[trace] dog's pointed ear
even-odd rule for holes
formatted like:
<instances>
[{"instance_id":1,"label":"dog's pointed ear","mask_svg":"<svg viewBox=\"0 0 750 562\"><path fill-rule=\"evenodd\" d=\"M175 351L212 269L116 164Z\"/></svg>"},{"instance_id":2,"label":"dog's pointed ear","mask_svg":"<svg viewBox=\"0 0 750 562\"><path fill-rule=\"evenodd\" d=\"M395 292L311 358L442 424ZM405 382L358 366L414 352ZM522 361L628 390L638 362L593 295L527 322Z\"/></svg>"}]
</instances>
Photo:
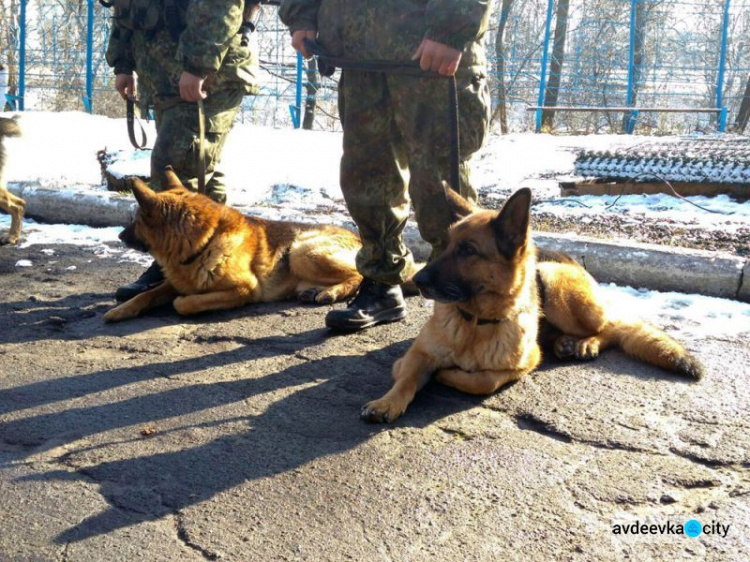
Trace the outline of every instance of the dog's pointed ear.
<instances>
[{"instance_id":1,"label":"dog's pointed ear","mask_svg":"<svg viewBox=\"0 0 750 562\"><path fill-rule=\"evenodd\" d=\"M173 166L166 166L164 173L164 179L163 188L166 190L180 188L184 187L182 183L172 167Z\"/></svg>"},{"instance_id":2,"label":"dog's pointed ear","mask_svg":"<svg viewBox=\"0 0 750 562\"><path fill-rule=\"evenodd\" d=\"M530 230L531 189L523 188L514 193L506 202L496 218L491 222L495 233L497 247L504 256L511 259L524 249L528 241Z\"/></svg>"},{"instance_id":3,"label":"dog's pointed ear","mask_svg":"<svg viewBox=\"0 0 750 562\"><path fill-rule=\"evenodd\" d=\"M143 210L147 211L154 207L158 202L158 198L155 192L150 189L145 183L138 178L133 178L131 184L133 193L138 203Z\"/></svg>"},{"instance_id":4,"label":"dog's pointed ear","mask_svg":"<svg viewBox=\"0 0 750 562\"><path fill-rule=\"evenodd\" d=\"M457 222L475 212L477 208L474 204L461 196L458 192L451 188L449 184L444 180L442 184L449 210L451 214L451 223Z\"/></svg>"}]
</instances>

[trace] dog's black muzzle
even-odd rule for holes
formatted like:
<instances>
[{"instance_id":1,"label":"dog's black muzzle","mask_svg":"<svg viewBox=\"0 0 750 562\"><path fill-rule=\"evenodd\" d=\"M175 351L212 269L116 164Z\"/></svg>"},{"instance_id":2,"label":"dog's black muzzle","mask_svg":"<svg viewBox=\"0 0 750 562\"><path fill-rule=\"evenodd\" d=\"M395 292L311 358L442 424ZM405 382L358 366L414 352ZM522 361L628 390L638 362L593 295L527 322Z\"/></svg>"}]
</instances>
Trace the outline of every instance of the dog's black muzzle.
<instances>
[{"instance_id":1,"label":"dog's black muzzle","mask_svg":"<svg viewBox=\"0 0 750 562\"><path fill-rule=\"evenodd\" d=\"M135 229L135 223L133 223L125 228L119 235L119 239L129 248L146 253L150 252L147 245L136 236Z\"/></svg>"},{"instance_id":2,"label":"dog's black muzzle","mask_svg":"<svg viewBox=\"0 0 750 562\"><path fill-rule=\"evenodd\" d=\"M454 303L468 301L472 296L472 292L470 288L455 280L446 278L447 276L441 275L441 268L433 267L428 265L419 272L413 279L415 284L424 298L435 300L444 303Z\"/></svg>"}]
</instances>

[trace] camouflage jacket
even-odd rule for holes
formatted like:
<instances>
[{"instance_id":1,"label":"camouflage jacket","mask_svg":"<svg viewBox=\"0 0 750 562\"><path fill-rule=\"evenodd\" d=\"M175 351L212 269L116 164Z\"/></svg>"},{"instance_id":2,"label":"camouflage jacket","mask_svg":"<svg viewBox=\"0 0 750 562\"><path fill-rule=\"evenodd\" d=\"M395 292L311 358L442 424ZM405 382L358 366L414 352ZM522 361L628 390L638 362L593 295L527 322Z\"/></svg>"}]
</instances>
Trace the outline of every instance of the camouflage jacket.
<instances>
[{"instance_id":1,"label":"camouflage jacket","mask_svg":"<svg viewBox=\"0 0 750 562\"><path fill-rule=\"evenodd\" d=\"M117 0L106 56L107 61L117 74L137 72L139 80L139 97L143 104L159 103L179 95L178 82L183 70L206 79L206 89L209 95L214 91L243 87L247 93L257 93L258 59L254 49L241 46L240 27L242 23L245 0L175 0L178 7L179 37L176 41L165 23L164 0L125 0L121 9Z\"/></svg>"},{"instance_id":2,"label":"camouflage jacket","mask_svg":"<svg viewBox=\"0 0 750 562\"><path fill-rule=\"evenodd\" d=\"M483 40L494 0L283 0L278 14L292 32L299 30L317 30L318 40L332 55L357 60L410 60L425 37L463 51L460 72L478 72L485 66L486 60L483 45Z\"/></svg>"}]
</instances>

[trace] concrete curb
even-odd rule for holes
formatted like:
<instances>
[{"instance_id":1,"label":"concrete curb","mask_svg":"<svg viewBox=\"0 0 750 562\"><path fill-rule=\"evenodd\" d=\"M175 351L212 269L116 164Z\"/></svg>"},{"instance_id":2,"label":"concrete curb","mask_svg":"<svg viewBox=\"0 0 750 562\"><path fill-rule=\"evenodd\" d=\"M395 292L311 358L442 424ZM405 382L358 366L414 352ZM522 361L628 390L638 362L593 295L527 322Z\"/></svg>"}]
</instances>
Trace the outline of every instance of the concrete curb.
<instances>
[{"instance_id":1,"label":"concrete curb","mask_svg":"<svg viewBox=\"0 0 750 562\"><path fill-rule=\"evenodd\" d=\"M613 242L579 236L534 232L534 240L538 247L564 253L576 259L599 281L663 291L673 291L687 293L695 293L750 302L750 261L734 256L714 252L681 248L667 248L662 246L623 241ZM424 260L429 256L430 248L419 236L417 229L409 226L405 233L405 240L417 259Z\"/></svg>"},{"instance_id":2,"label":"concrete curb","mask_svg":"<svg viewBox=\"0 0 750 562\"><path fill-rule=\"evenodd\" d=\"M540 248L562 252L578 260L599 281L658 290L701 294L750 302L750 261L739 257L721 253L623 241L613 242L585 237L537 232L533 237ZM10 190L26 200L28 216L51 222L83 224L93 226L124 226L132 219L136 203L131 197L105 191L94 194L43 188L38 183L10 185ZM416 224L409 222L404 233L405 242L412 250L417 260L425 261L430 253L430 246L420 238Z\"/></svg>"},{"instance_id":3,"label":"concrete curb","mask_svg":"<svg viewBox=\"0 0 750 562\"><path fill-rule=\"evenodd\" d=\"M37 218L46 222L80 224L97 227L124 226L131 222L136 208L136 203L133 197L107 191L93 193L42 187L38 182L16 183L8 185L8 190L26 201L26 215L32 218Z\"/></svg>"}]
</instances>

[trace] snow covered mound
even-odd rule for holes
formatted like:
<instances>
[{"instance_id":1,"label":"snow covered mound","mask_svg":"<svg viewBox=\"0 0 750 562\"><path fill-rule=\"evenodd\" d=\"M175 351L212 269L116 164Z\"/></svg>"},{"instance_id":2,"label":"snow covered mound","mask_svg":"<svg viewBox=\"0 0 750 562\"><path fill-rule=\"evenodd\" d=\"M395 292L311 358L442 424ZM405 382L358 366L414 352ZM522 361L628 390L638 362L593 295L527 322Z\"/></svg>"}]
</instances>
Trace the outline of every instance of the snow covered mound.
<instances>
[{"instance_id":1,"label":"snow covered mound","mask_svg":"<svg viewBox=\"0 0 750 562\"><path fill-rule=\"evenodd\" d=\"M712 135L703 137L695 136L649 140L635 146L612 151L582 151L575 160L575 172L578 176L603 178L613 180L639 180L658 179L676 182L695 182L741 184L750 184L750 138L730 135Z\"/></svg>"}]
</instances>

